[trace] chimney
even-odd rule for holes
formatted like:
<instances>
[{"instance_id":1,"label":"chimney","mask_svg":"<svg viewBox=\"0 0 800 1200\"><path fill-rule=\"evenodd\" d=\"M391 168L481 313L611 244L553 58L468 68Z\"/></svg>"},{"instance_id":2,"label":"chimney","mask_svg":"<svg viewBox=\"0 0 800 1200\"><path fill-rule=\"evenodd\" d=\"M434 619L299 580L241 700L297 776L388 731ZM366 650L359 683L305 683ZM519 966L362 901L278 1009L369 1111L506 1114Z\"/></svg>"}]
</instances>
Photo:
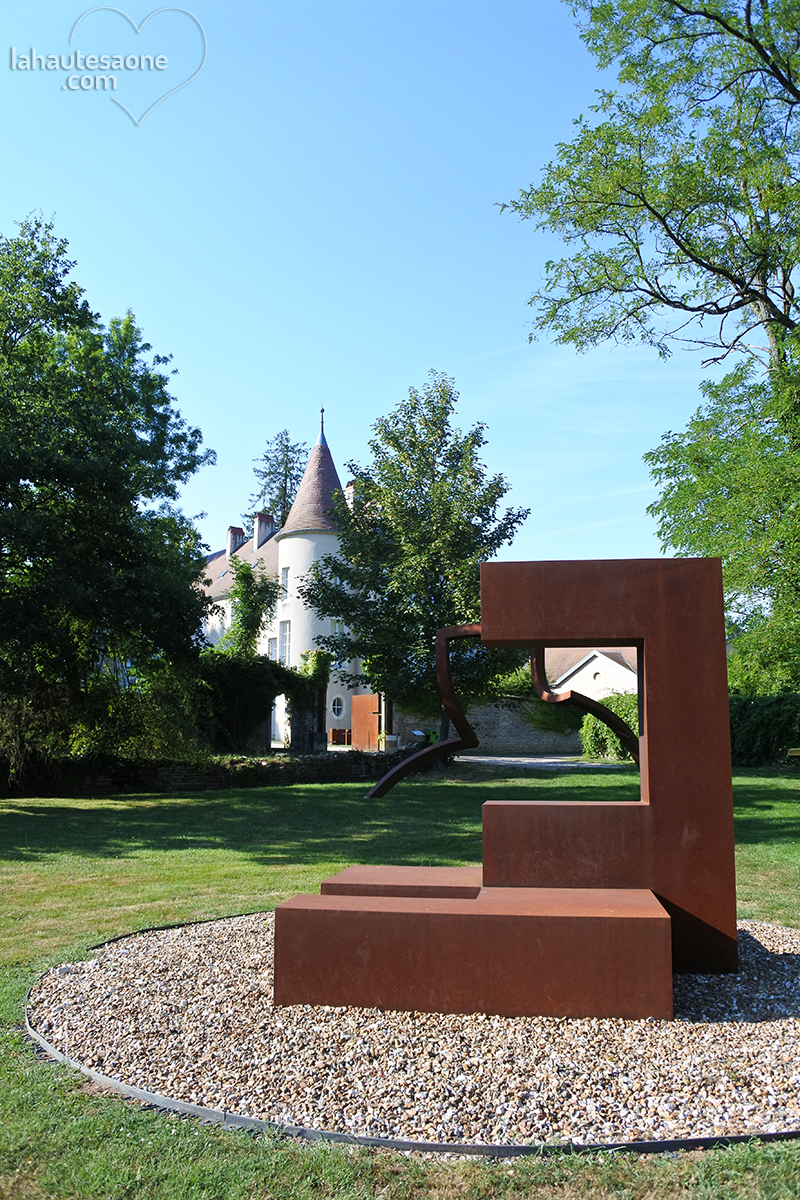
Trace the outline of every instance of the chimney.
<instances>
[{"instance_id":1,"label":"chimney","mask_svg":"<svg viewBox=\"0 0 800 1200\"><path fill-rule=\"evenodd\" d=\"M243 544L246 539L242 527L229 526L227 531L226 552L226 558L230 558L235 551Z\"/></svg>"},{"instance_id":2,"label":"chimney","mask_svg":"<svg viewBox=\"0 0 800 1200\"><path fill-rule=\"evenodd\" d=\"M274 529L274 518L271 514L267 514L259 512L254 515L253 546L254 554L258 551L259 546L270 536Z\"/></svg>"},{"instance_id":3,"label":"chimney","mask_svg":"<svg viewBox=\"0 0 800 1200\"><path fill-rule=\"evenodd\" d=\"M350 480L346 484L343 490L345 500L349 508L352 509L354 496L354 490L355 486L354 481Z\"/></svg>"}]
</instances>

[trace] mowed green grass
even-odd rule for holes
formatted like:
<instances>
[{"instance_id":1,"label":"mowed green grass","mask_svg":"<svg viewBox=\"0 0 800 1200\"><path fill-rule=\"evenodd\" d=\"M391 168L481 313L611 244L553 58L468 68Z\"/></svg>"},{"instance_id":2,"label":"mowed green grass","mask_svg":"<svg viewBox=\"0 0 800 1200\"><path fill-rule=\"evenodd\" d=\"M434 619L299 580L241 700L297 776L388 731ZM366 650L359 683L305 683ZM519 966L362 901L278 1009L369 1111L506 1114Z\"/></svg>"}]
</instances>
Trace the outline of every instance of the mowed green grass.
<instances>
[{"instance_id":1,"label":"mowed green grass","mask_svg":"<svg viewBox=\"0 0 800 1200\"><path fill-rule=\"evenodd\" d=\"M289 894L317 888L321 879L352 862L460 865L481 861L481 804L488 799L636 799L639 779L633 768L533 774L511 779L502 770L457 764L450 771L407 780L381 801L365 799L365 784L323 785L200 793L174 797L140 796L0 801L0 1018L0 1197L423 1197L777 1197L800 1196L800 1145L750 1146L672 1157L605 1154L591 1159L568 1155L501 1162L450 1162L211 1130L95 1093L70 1073L36 1056L19 1031L26 988L47 965L81 956L96 941L145 927L272 908ZM800 925L800 777L788 773L749 771L734 779L739 916Z\"/></svg>"}]
</instances>

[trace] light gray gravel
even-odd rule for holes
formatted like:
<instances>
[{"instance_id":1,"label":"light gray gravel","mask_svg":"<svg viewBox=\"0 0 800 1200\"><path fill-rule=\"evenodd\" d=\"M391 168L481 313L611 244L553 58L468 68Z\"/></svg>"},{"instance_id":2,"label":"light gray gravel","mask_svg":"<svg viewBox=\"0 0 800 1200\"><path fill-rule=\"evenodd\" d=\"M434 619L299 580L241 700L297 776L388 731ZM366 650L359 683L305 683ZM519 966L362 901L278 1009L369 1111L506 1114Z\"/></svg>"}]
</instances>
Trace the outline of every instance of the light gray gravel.
<instances>
[{"instance_id":1,"label":"light gray gravel","mask_svg":"<svg viewBox=\"0 0 800 1200\"><path fill-rule=\"evenodd\" d=\"M769 1132L800 1127L800 931L756 922L740 922L741 973L737 976L676 976L674 1021L453 1016L305 1006L275 1008L272 1003L272 914L258 914L136 935L103 947L90 961L54 967L31 991L30 1024L57 1049L109 1077L171 1097L272 1121L371 1136L451 1142L596 1142Z\"/></svg>"}]
</instances>

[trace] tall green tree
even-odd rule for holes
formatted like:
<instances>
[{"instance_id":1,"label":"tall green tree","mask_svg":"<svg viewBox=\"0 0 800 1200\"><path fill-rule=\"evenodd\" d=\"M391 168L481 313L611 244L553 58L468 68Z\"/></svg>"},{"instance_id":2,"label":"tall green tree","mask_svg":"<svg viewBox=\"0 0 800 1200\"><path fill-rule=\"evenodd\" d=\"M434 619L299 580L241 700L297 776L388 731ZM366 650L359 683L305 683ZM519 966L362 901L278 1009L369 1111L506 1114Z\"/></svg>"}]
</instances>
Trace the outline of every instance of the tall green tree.
<instances>
[{"instance_id":1,"label":"tall green tree","mask_svg":"<svg viewBox=\"0 0 800 1200\"><path fill-rule=\"evenodd\" d=\"M354 482L351 500L338 496L334 513L340 532L340 552L319 559L301 591L319 615L340 621L340 631L318 641L337 663L361 664L339 672L351 684L367 683L411 713L441 719L442 736L446 736L448 718L441 708L435 673L435 641L438 628L480 621L479 565L511 540L529 510L498 508L509 487L502 474L490 476L478 454L485 441L483 423L462 434L452 423L458 396L451 378L432 371L422 392L415 389L389 415L376 421L369 447L373 461L365 468L348 462ZM494 679L516 665L513 655L488 651L471 640L452 645L453 677L458 692L467 702L488 695Z\"/></svg>"},{"instance_id":2,"label":"tall green tree","mask_svg":"<svg viewBox=\"0 0 800 1200\"><path fill-rule=\"evenodd\" d=\"M265 511L272 514L280 527L285 524L308 458L309 448L305 443L292 443L288 429L283 429L268 441L261 458L255 460L254 472L258 486L248 501L249 511L241 516L245 527L252 524L256 512Z\"/></svg>"},{"instance_id":3,"label":"tall green tree","mask_svg":"<svg viewBox=\"0 0 800 1200\"><path fill-rule=\"evenodd\" d=\"M205 705L201 715L201 725L204 738L216 751L244 752L256 727L266 722L266 743L271 743L271 711L276 697L296 684L296 673L256 652L259 636L273 618L280 592L278 581L264 573L258 566L234 557L228 563L233 579L230 591L231 625L215 647L205 649L201 657L200 674L206 688Z\"/></svg>"},{"instance_id":4,"label":"tall green tree","mask_svg":"<svg viewBox=\"0 0 800 1200\"><path fill-rule=\"evenodd\" d=\"M770 693L800 689L800 456L797 452L797 419L787 414L779 378L759 378L752 363L742 363L719 383L707 382L700 386L705 400L682 433L665 433L659 446L644 457L662 494L648 509L658 522L661 542L689 555L717 555L722 558L730 629L735 651L728 662L732 687L751 693Z\"/></svg>"},{"instance_id":5,"label":"tall green tree","mask_svg":"<svg viewBox=\"0 0 800 1200\"><path fill-rule=\"evenodd\" d=\"M580 349L608 340L650 344L665 356L675 344L701 348L708 363L729 360L734 367L721 382L704 385L704 403L683 433L669 432L646 458L662 494L649 511L656 517L664 546L680 553L722 556L730 627L737 647L731 662L732 683L753 690L800 687L800 545L794 532L800 444L800 339L795 284L800 254L800 8L795 0L571 0L583 38L603 68L616 67L619 87L599 92L597 104L576 122L576 137L561 146L538 184L525 190L507 207L561 235L569 253L547 264L545 280L531 298L536 328Z\"/></svg>"},{"instance_id":6,"label":"tall green tree","mask_svg":"<svg viewBox=\"0 0 800 1200\"><path fill-rule=\"evenodd\" d=\"M666 355L674 341L710 348L712 360L739 351L765 356L774 368L783 361L783 346L797 329L798 305L793 281L800 257L798 103L800 99L800 13L795 0L711 0L695 3L672 0L571 0L581 33L602 67L617 66L620 88L600 92L590 116L576 119L576 137L561 146L540 183L525 190L506 207L559 234L570 254L547 264L544 284L530 298L536 312L535 327L581 349L606 340L642 341Z\"/></svg>"},{"instance_id":7,"label":"tall green tree","mask_svg":"<svg viewBox=\"0 0 800 1200\"><path fill-rule=\"evenodd\" d=\"M206 601L198 582L203 564L199 535L177 507L178 487L214 455L201 449L201 433L182 419L169 392L168 359L151 352L130 314L104 328L83 299L81 289L67 278L74 265L67 257L67 243L54 235L52 223L29 217L15 238L0 237L0 701L17 750L37 712L48 711L47 728L78 708L99 679L126 685L134 673L157 660L177 661L194 655L199 645Z\"/></svg>"}]
</instances>

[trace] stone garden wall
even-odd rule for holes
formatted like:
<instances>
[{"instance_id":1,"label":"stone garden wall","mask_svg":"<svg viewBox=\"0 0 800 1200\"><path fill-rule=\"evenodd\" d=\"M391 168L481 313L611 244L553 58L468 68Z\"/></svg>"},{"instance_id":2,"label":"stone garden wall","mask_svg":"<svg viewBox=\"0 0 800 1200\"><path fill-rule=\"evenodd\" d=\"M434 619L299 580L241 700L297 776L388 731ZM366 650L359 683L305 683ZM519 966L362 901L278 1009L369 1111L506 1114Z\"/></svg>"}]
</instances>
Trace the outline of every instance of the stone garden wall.
<instances>
[{"instance_id":1,"label":"stone garden wall","mask_svg":"<svg viewBox=\"0 0 800 1200\"><path fill-rule=\"evenodd\" d=\"M522 715L523 702L510 706L488 705L474 708L468 714L468 719L481 742L477 749L465 753L477 755L580 755L582 750L578 731L567 735L555 732L534 730ZM427 731L439 728L436 723L395 711L394 730L400 744L413 740L413 730ZM580 724L581 714L576 711L576 722Z\"/></svg>"},{"instance_id":2,"label":"stone garden wall","mask_svg":"<svg viewBox=\"0 0 800 1200\"><path fill-rule=\"evenodd\" d=\"M309 755L281 753L263 759L232 756L197 763L173 762L137 762L104 758L88 763L74 760L41 764L12 784L7 784L8 766L0 760L0 795L33 796L104 795L126 793L169 793L210 789L277 786L299 783L345 782L355 780L376 781L417 747L409 747L393 753L331 752Z\"/></svg>"}]
</instances>

